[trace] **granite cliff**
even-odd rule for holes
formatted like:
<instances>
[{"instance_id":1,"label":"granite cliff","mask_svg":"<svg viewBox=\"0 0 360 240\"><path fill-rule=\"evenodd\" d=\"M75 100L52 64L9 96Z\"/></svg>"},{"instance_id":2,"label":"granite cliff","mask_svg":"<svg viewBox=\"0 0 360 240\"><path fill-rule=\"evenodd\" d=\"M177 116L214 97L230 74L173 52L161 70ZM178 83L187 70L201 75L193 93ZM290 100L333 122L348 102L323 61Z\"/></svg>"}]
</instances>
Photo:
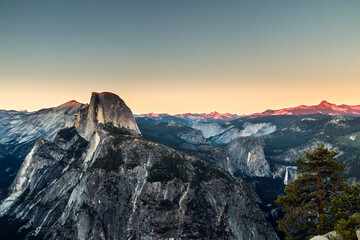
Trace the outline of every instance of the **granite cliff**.
<instances>
[{"instance_id":1,"label":"granite cliff","mask_svg":"<svg viewBox=\"0 0 360 240\"><path fill-rule=\"evenodd\" d=\"M120 98L110 93L94 93L88 107L80 110L74 127L64 128L51 140L39 139L25 159L12 185L10 193L0 206L1 239L175 239L277 239L275 232L265 220L241 177L237 181L221 169L190 155L145 139L141 136L130 110Z\"/></svg>"}]
</instances>

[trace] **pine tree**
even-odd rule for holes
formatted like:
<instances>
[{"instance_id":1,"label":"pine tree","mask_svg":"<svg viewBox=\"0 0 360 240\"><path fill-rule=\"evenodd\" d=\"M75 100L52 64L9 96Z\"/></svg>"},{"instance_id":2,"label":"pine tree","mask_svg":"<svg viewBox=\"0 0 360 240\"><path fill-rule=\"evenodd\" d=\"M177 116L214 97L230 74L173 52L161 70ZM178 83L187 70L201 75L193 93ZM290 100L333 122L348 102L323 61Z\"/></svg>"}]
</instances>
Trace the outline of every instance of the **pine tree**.
<instances>
[{"instance_id":1,"label":"pine tree","mask_svg":"<svg viewBox=\"0 0 360 240\"><path fill-rule=\"evenodd\" d=\"M329 210L331 214L337 221L334 228L341 236L345 240L356 240L357 238L356 234L356 230L360 229L360 184L354 184L351 186L346 185L343 190L341 194L337 196L331 201Z\"/></svg>"},{"instance_id":2,"label":"pine tree","mask_svg":"<svg viewBox=\"0 0 360 240\"><path fill-rule=\"evenodd\" d=\"M342 219L346 220L352 215L356 213L360 213L360 185L358 184L353 184L352 186L346 185L345 185L343 190L342 193L333 198L330 204L329 210L331 214L337 221Z\"/></svg>"},{"instance_id":3,"label":"pine tree","mask_svg":"<svg viewBox=\"0 0 360 240\"><path fill-rule=\"evenodd\" d=\"M311 148L305 152L305 157L300 157L295 161L299 166L299 177L292 183L286 186L285 191L286 195L277 197L276 203L282 206L282 209L285 213L284 218L278 221L278 229L286 233L286 239L304 239L304 237L319 234L323 234L334 229L334 218L332 218L328 211L331 200L340 193L345 183L343 175L345 170L345 166L336 162L335 157L339 152L329 150L322 145L318 145L316 149L312 150Z\"/></svg>"},{"instance_id":4,"label":"pine tree","mask_svg":"<svg viewBox=\"0 0 360 240\"><path fill-rule=\"evenodd\" d=\"M347 220L343 219L340 220L336 223L335 228L336 232L339 233L343 240L356 240L358 239L356 235L356 230L360 229L360 213L354 213L354 214L350 216Z\"/></svg>"}]
</instances>

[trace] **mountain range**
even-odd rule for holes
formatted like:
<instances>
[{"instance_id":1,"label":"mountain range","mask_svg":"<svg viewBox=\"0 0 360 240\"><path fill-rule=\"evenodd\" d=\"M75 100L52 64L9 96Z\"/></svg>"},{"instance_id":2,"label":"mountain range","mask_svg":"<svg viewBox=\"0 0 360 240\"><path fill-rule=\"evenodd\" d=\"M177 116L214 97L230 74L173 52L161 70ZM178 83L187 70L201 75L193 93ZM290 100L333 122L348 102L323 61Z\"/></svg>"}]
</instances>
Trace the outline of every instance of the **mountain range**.
<instances>
[{"instance_id":1,"label":"mountain range","mask_svg":"<svg viewBox=\"0 0 360 240\"><path fill-rule=\"evenodd\" d=\"M301 106L280 109L278 110L267 110L261 113L257 113L248 115L248 116L255 117L269 116L278 115L298 115L321 114L333 115L352 116L360 116L360 105L344 105L346 104L338 105L328 102L324 100L320 104L311 106L299 105Z\"/></svg>"},{"instance_id":2,"label":"mountain range","mask_svg":"<svg viewBox=\"0 0 360 240\"><path fill-rule=\"evenodd\" d=\"M26 118L15 116L19 120L15 125L8 116L6 120L9 124L3 128L5 136L10 135L17 125L33 126L34 122L28 122L28 118L43 120L39 125L25 134L27 140L34 139L30 150L24 159L8 192L0 203L0 239L145 239L261 239L277 239L275 232L262 214L245 181L235 179L224 170L187 153L176 150L143 137L131 112L123 100L113 93L92 93L90 105L68 104L41 112L56 115L55 119L71 120L69 124L57 124L58 128L50 128L52 121L47 122L45 117L38 113L28 113ZM23 138L21 134L10 143L21 143ZM77 113L73 115L74 107L77 106Z\"/></svg>"},{"instance_id":3,"label":"mountain range","mask_svg":"<svg viewBox=\"0 0 360 240\"><path fill-rule=\"evenodd\" d=\"M212 122L229 121L234 120L243 117L261 117L270 116L293 115L301 115L322 114L329 115L352 116L360 116L360 105L345 105L347 104L338 105L328 102L324 100L320 104L311 106L301 105L296 107L292 107L275 110L271 110L269 109L263 112L246 115L245 114L241 115L228 113L222 114L215 111L210 113L187 113L170 115L165 113L159 114L155 113L141 114L135 116L138 117L164 119L171 117L175 117L187 120L190 124L194 124L198 122L203 122L214 121Z\"/></svg>"},{"instance_id":4,"label":"mountain range","mask_svg":"<svg viewBox=\"0 0 360 240\"><path fill-rule=\"evenodd\" d=\"M357 170L360 166L360 106L337 105L323 101L318 105L271 110L246 116L213 112L209 114L145 114L133 116L132 112L122 99L113 93L92 93L89 104L82 104L73 100L56 107L30 112L0 110L0 227L0 239L198 239L278 239L272 226L280 213L274 201L288 183L297 177L295 160L308 148L321 144L339 152L338 160L347 166L346 176L349 182L359 182L360 175Z\"/></svg>"}]
</instances>

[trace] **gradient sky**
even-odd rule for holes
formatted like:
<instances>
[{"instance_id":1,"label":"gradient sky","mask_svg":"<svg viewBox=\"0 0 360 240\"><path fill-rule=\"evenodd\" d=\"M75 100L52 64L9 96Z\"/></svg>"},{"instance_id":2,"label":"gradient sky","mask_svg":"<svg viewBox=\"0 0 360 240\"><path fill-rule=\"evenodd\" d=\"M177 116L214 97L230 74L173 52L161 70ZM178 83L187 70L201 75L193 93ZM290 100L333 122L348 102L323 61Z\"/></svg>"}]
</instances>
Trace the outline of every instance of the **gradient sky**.
<instances>
[{"instance_id":1,"label":"gradient sky","mask_svg":"<svg viewBox=\"0 0 360 240\"><path fill-rule=\"evenodd\" d=\"M0 0L0 109L32 110L59 105L73 99L82 102L89 102L91 92L110 91L120 95L135 113L160 112L176 113L217 111L244 114L304 104L308 105L317 104L323 99L340 104L360 104L360 0L339 1L323 0L282 1L256 0L239 1L185 0L104 1L96 0L46 0L42 1L32 0Z\"/></svg>"}]
</instances>

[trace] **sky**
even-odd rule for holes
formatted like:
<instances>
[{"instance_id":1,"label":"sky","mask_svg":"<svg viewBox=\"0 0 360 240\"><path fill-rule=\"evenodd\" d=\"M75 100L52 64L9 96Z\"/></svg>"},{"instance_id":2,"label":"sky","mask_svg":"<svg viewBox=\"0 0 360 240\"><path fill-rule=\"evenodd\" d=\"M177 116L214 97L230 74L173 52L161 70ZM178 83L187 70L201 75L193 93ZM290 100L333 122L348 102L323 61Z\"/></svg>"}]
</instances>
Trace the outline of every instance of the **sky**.
<instances>
[{"instance_id":1,"label":"sky","mask_svg":"<svg viewBox=\"0 0 360 240\"><path fill-rule=\"evenodd\" d=\"M56 106L73 99L85 103L90 101L91 92L109 91L118 94L135 113L160 113L209 112L213 111L246 114L285 107L318 104L322 100L340 104L360 105L360 1L306 0L299 1L279 0L216 1L210 0L146 0L142 1L98 0L7 0L0 0L0 109L26 110L30 111Z\"/></svg>"}]
</instances>

